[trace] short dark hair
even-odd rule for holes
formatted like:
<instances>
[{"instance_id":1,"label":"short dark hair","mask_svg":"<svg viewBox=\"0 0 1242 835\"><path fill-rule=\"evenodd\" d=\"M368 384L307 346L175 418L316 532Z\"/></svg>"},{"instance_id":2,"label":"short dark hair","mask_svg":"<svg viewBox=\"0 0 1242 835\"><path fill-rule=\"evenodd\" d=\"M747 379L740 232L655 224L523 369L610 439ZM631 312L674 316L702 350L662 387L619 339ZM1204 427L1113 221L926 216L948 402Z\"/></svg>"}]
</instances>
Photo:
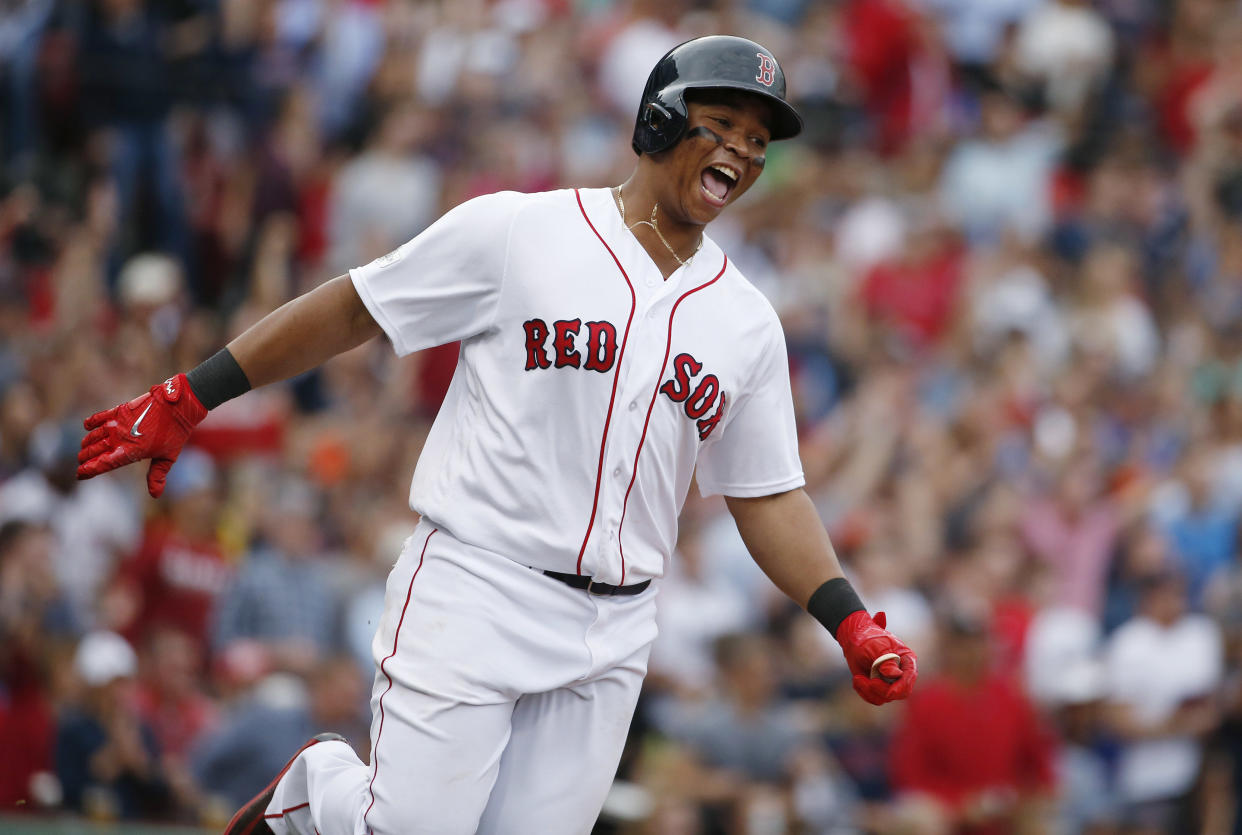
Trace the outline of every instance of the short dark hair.
<instances>
[{"instance_id":1,"label":"short dark hair","mask_svg":"<svg viewBox=\"0 0 1242 835\"><path fill-rule=\"evenodd\" d=\"M1183 576L1177 569L1171 566L1164 566L1139 575L1135 581L1135 586L1140 595L1145 595L1155 592L1182 587L1185 583Z\"/></svg>"},{"instance_id":2,"label":"short dark hair","mask_svg":"<svg viewBox=\"0 0 1242 835\"><path fill-rule=\"evenodd\" d=\"M17 546L21 539L29 533L45 527L24 519L13 519L0 524L0 562Z\"/></svg>"},{"instance_id":3,"label":"short dark hair","mask_svg":"<svg viewBox=\"0 0 1242 835\"><path fill-rule=\"evenodd\" d=\"M718 668L722 670L729 670L734 668L741 659L745 658L747 654L756 650L763 651L767 641L761 634L738 632L725 634L717 638L713 646L713 659Z\"/></svg>"}]
</instances>

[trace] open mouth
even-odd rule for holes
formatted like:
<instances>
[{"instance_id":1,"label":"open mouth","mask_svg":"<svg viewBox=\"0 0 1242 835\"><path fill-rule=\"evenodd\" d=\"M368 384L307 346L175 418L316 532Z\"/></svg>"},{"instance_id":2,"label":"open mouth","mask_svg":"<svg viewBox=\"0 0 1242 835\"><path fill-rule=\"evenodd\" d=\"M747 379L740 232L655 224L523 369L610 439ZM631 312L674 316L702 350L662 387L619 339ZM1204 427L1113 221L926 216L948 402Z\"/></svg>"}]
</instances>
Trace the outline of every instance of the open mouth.
<instances>
[{"instance_id":1,"label":"open mouth","mask_svg":"<svg viewBox=\"0 0 1242 835\"><path fill-rule=\"evenodd\" d=\"M701 175L701 190L705 198L710 204L719 208L726 204L730 193L736 185L740 177L740 172L727 165L716 163L705 168Z\"/></svg>"}]
</instances>

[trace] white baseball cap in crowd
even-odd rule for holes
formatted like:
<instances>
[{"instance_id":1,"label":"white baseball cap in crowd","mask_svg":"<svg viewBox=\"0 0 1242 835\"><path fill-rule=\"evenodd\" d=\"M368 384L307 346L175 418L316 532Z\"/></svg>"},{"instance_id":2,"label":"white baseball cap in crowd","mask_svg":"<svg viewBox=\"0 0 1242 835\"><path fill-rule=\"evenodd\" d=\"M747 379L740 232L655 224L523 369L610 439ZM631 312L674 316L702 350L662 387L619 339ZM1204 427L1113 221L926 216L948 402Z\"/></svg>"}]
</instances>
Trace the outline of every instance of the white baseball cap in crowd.
<instances>
[{"instance_id":1,"label":"white baseball cap in crowd","mask_svg":"<svg viewBox=\"0 0 1242 835\"><path fill-rule=\"evenodd\" d=\"M137 657L133 649L123 637L111 631L95 631L86 635L79 643L74 658L74 668L83 681L90 686L100 686L105 685L118 678L130 677L135 674L137 666Z\"/></svg>"},{"instance_id":2,"label":"white baseball cap in crowd","mask_svg":"<svg viewBox=\"0 0 1242 835\"><path fill-rule=\"evenodd\" d=\"M1103 699L1107 693L1107 682L1104 668L1101 662L1092 658L1080 658L1066 666L1061 677L1050 695L1052 704L1066 706L1084 705Z\"/></svg>"}]
</instances>

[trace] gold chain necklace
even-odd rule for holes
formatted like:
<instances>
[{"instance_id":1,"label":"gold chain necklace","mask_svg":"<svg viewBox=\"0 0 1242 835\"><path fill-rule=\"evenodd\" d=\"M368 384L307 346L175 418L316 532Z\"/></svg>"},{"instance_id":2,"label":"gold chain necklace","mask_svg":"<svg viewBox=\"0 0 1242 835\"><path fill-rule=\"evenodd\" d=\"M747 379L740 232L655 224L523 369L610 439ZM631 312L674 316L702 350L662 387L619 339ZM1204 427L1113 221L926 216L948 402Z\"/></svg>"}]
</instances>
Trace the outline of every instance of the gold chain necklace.
<instances>
[{"instance_id":1,"label":"gold chain necklace","mask_svg":"<svg viewBox=\"0 0 1242 835\"><path fill-rule=\"evenodd\" d=\"M621 186L612 189L622 217L623 224L631 233L637 226L648 225L653 229L659 239L680 266L685 266L701 248L703 243L703 238L700 234L698 243L694 251L687 259L683 260L665 238L657 226L657 219L658 203L653 206L650 220L639 221L632 225L627 225L626 211Z\"/></svg>"}]
</instances>

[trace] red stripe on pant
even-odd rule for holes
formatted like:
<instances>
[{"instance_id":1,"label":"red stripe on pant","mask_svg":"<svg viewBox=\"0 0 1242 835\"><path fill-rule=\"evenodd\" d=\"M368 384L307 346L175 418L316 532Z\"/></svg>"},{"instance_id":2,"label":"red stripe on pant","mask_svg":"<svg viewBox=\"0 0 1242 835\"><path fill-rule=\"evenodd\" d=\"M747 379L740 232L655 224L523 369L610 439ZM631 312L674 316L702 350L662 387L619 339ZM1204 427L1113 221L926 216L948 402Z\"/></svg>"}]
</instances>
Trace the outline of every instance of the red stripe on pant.
<instances>
[{"instance_id":1,"label":"red stripe on pant","mask_svg":"<svg viewBox=\"0 0 1242 835\"><path fill-rule=\"evenodd\" d=\"M371 756L374 770L368 789L371 798L370 803L364 813L364 823L370 833L370 828L366 820L375 803L373 786L379 771L378 755L385 717L384 706L384 698L393 688L393 680L386 670L386 664L396 654L402 625L411 600L414 582L422 566L429 540L439 529L433 529L428 535L421 552L418 565L412 575L405 600L394 636L393 651L380 662L380 671L388 680L388 685L378 700L380 722Z\"/></svg>"}]
</instances>

